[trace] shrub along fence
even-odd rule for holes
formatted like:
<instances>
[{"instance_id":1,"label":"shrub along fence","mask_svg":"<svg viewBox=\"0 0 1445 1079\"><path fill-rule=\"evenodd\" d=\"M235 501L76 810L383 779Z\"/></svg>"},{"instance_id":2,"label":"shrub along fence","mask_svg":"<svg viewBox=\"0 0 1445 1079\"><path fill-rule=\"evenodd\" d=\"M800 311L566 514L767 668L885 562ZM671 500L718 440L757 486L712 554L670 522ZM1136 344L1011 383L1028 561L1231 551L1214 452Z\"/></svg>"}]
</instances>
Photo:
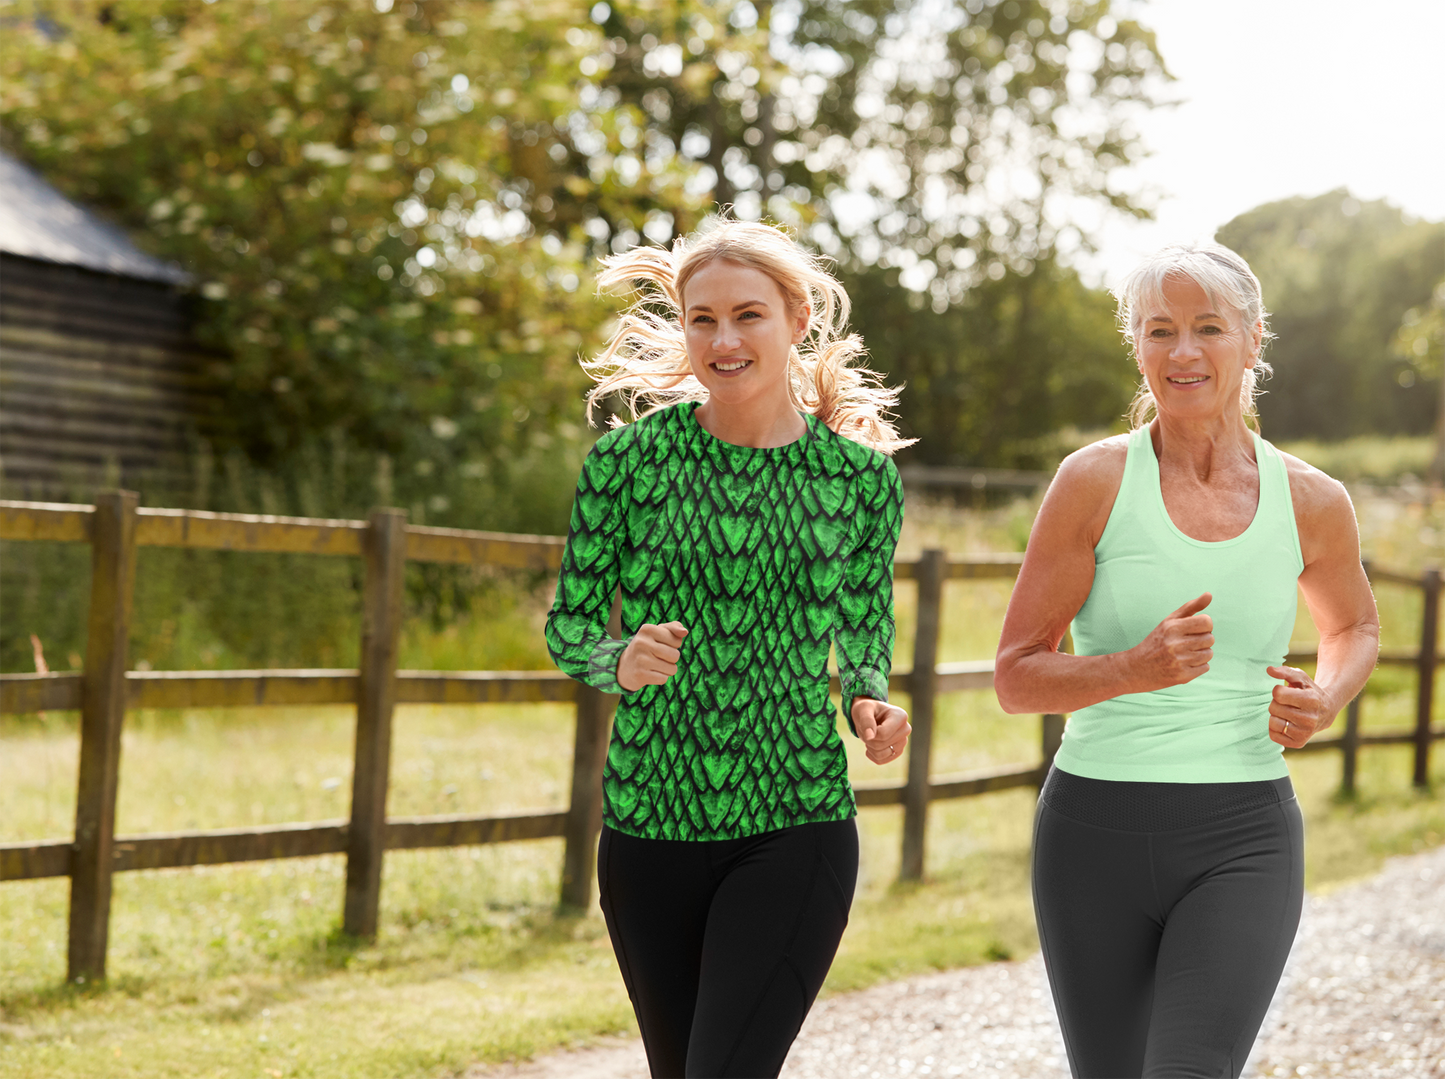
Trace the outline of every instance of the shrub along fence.
<instances>
[{"instance_id":1,"label":"shrub along fence","mask_svg":"<svg viewBox=\"0 0 1445 1079\"><path fill-rule=\"evenodd\" d=\"M74 840L0 844L0 881L70 876L68 975L72 980L104 976L112 881L115 872L343 853L347 856L343 926L349 933L371 937L377 928L384 851L564 837L561 903L574 908L589 904L601 814L601 779L614 701L556 671L468 672L397 671L405 560L558 571L564 539L411 526L400 509L377 509L367 522L273 517L139 507L136 493L103 493L94 506L0 501L0 539L83 542L93 548L88 637L82 673L0 675L0 712L81 711L79 781ZM326 704L356 704L356 735L350 819L264 827L116 837L114 827L123 717L127 709ZM364 612L359 670L127 671L126 652L136 560L140 545L362 557L364 564ZM555 810L495 816L386 817L393 710L398 703L476 704L574 701L577 715L569 806ZM859 806L904 805L901 878L922 877L928 803L1041 783L1063 736L1064 716L1041 716L1041 760L955 775L931 775L930 756L938 694L992 687L993 661L936 662L946 580L1013 579L1021 556L955 560L932 548L915 560L895 561L895 579L916 581L918 599L912 668L892 671L889 688L910 694L913 729L906 781L855 786ZM1440 582L1438 569L1419 578L1366 565L1373 581L1423 590L1424 615L1418 652L1381 655L1381 663L1415 666L1419 677L1417 721L1413 731L1360 735L1358 699L1349 706L1344 735L1310 742L1305 751L1341 750L1346 790L1353 789L1356 755L1362 745L1414 744L1414 783L1426 785L1430 742L1445 735L1431 724ZM1314 652L1299 652L1289 662L1309 662Z\"/></svg>"}]
</instances>

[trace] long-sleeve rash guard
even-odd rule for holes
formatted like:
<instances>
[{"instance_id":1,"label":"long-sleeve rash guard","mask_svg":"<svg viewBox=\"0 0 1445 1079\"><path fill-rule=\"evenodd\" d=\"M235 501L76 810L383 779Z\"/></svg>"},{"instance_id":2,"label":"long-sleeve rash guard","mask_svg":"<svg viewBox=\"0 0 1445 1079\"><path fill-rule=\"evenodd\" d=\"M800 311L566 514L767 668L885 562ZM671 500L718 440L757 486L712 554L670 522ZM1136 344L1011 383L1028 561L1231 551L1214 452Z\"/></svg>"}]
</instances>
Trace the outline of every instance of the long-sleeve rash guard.
<instances>
[{"instance_id":1,"label":"long-sleeve rash guard","mask_svg":"<svg viewBox=\"0 0 1445 1079\"><path fill-rule=\"evenodd\" d=\"M545 627L549 651L562 671L603 691L621 694L604 774L604 819L611 828L637 837L680 840L734 839L804 823L848 819L856 811L827 677L830 644L835 645L846 715L857 695L886 700L893 639L892 564L902 519L902 490L896 469L885 455L836 434L811 415L803 438L783 447L759 449L728 444L707 432L695 419L696 402L660 410L600 438L583 464L554 604ZM616 679L619 658L639 626L670 622L687 627L676 672L664 685L623 692ZM623 639L609 638L606 628L612 596L621 585Z\"/></svg>"}]
</instances>

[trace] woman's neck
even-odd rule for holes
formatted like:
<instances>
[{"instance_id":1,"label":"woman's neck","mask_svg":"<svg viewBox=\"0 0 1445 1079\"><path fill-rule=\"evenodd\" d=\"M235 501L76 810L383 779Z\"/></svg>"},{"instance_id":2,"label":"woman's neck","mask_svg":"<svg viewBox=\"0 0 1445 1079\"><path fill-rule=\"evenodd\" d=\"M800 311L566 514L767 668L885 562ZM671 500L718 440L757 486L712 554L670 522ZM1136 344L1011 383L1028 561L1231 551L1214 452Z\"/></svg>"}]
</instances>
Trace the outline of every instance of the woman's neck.
<instances>
[{"instance_id":1,"label":"woman's neck","mask_svg":"<svg viewBox=\"0 0 1445 1079\"><path fill-rule=\"evenodd\" d=\"M1160 415L1150 424L1150 433L1156 456L1162 467L1170 467L1191 473L1203 481L1219 470L1235 466L1254 467L1254 446L1252 433L1239 414L1226 417L1217 417L1202 423L1171 421Z\"/></svg>"},{"instance_id":2,"label":"woman's neck","mask_svg":"<svg viewBox=\"0 0 1445 1079\"><path fill-rule=\"evenodd\" d=\"M741 407L727 407L711 397L696 409L694 414L700 426L716 438L728 443L749 448L773 448L787 445L802 438L807 430L805 421L787 398L770 406L760 406L754 403Z\"/></svg>"}]
</instances>

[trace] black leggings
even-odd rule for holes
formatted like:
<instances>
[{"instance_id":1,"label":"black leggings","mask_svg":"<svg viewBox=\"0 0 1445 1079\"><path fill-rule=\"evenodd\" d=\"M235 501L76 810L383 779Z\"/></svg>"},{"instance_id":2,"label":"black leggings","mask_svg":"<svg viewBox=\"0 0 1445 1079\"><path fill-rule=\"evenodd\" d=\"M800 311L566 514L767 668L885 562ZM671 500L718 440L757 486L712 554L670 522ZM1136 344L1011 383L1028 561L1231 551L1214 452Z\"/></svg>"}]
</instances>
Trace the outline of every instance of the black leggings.
<instances>
[{"instance_id":1,"label":"black leggings","mask_svg":"<svg viewBox=\"0 0 1445 1079\"><path fill-rule=\"evenodd\" d=\"M743 839L703 842L640 839L603 827L598 866L601 905L624 981L635 1010L653 1077L776 1077L823 982L846 925L857 875L858 843L855 821L806 824Z\"/></svg>"},{"instance_id":2,"label":"black leggings","mask_svg":"<svg viewBox=\"0 0 1445 1079\"><path fill-rule=\"evenodd\" d=\"M1273 996L1298 927L1303 897L1303 822L1289 780L1208 784L1113 782L1087 779L1054 769L1047 778L1038 804L1033 847L1033 889L1041 946L1074 1077L1087 1079L1239 1077Z\"/></svg>"}]
</instances>

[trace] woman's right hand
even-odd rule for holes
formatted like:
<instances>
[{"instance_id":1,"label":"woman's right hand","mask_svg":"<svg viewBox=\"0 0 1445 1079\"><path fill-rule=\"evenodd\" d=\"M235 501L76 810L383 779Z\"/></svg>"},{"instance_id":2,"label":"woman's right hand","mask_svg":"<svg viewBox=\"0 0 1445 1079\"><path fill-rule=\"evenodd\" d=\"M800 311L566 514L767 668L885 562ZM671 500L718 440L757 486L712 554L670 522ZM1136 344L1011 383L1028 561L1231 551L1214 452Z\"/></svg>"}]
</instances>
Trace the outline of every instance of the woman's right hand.
<instances>
[{"instance_id":1,"label":"woman's right hand","mask_svg":"<svg viewBox=\"0 0 1445 1079\"><path fill-rule=\"evenodd\" d=\"M1139 645L1129 651L1128 656L1134 675L1130 682L1142 683L1145 689L1151 690L1187 683L1207 672L1213 653L1212 617L1202 612L1212 600L1211 593L1204 593L1182 606L1159 623Z\"/></svg>"},{"instance_id":2,"label":"woman's right hand","mask_svg":"<svg viewBox=\"0 0 1445 1079\"><path fill-rule=\"evenodd\" d=\"M680 645L689 631L679 621L663 624L643 624L618 660L617 681L624 691L632 692L646 685L662 685L676 672Z\"/></svg>"}]
</instances>

